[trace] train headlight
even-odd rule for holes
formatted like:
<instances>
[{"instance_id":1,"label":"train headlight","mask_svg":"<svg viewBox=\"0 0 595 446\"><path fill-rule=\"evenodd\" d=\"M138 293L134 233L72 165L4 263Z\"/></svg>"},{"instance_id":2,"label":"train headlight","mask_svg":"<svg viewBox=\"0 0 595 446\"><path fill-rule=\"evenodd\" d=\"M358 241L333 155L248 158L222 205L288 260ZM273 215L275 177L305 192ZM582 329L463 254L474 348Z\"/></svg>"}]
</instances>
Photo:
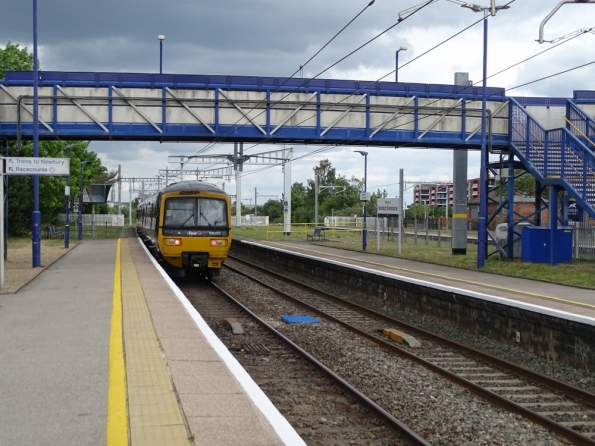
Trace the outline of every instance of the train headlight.
<instances>
[{"instance_id":1,"label":"train headlight","mask_svg":"<svg viewBox=\"0 0 595 446\"><path fill-rule=\"evenodd\" d=\"M228 241L224 240L218 239L220 240L211 239L210 244L212 246L226 246L227 242Z\"/></svg>"},{"instance_id":2,"label":"train headlight","mask_svg":"<svg viewBox=\"0 0 595 446\"><path fill-rule=\"evenodd\" d=\"M166 245L171 246L180 246L182 243L182 239L178 238L173 238L171 239L166 239L165 241Z\"/></svg>"}]
</instances>

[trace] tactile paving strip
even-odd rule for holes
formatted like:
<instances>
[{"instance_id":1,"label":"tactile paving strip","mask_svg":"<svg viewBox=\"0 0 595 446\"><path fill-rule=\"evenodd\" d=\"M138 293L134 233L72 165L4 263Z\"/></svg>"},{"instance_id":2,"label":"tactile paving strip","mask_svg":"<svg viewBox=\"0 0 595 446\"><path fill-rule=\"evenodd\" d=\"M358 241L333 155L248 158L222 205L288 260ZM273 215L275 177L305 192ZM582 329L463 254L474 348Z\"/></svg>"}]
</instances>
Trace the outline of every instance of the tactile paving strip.
<instances>
[{"instance_id":1,"label":"tactile paving strip","mask_svg":"<svg viewBox=\"0 0 595 446\"><path fill-rule=\"evenodd\" d=\"M121 239L122 296L123 314L123 330L125 351L130 434L130 444L146 446L180 445L189 446L189 436L184 420L155 331L134 263L133 263L127 239Z\"/></svg>"}]
</instances>

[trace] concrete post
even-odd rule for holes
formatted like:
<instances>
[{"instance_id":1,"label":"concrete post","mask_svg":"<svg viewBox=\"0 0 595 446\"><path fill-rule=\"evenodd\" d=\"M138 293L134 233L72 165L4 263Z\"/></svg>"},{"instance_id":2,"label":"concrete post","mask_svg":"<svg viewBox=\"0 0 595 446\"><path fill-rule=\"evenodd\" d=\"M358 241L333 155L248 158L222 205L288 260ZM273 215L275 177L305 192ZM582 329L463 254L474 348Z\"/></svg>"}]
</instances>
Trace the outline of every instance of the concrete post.
<instances>
[{"instance_id":1,"label":"concrete post","mask_svg":"<svg viewBox=\"0 0 595 446\"><path fill-rule=\"evenodd\" d=\"M291 162L293 149L289 147L288 152L287 161L283 164L284 180L284 204L283 202L284 210L284 231L285 235L290 235L291 231Z\"/></svg>"},{"instance_id":2,"label":"concrete post","mask_svg":"<svg viewBox=\"0 0 595 446\"><path fill-rule=\"evenodd\" d=\"M318 173L316 170L315 177L314 187L315 203L314 222L315 226L318 225L318 204L319 184L318 182L319 178Z\"/></svg>"},{"instance_id":3,"label":"concrete post","mask_svg":"<svg viewBox=\"0 0 595 446\"><path fill-rule=\"evenodd\" d=\"M117 212L119 216L121 213L121 184L122 186L121 177L121 166L119 163L118 168L118 212Z\"/></svg>"},{"instance_id":4,"label":"concrete post","mask_svg":"<svg viewBox=\"0 0 595 446\"><path fill-rule=\"evenodd\" d=\"M452 221L451 246L453 255L466 255L467 251L467 187L468 165L468 155L467 150L455 149L453 152L453 204ZM462 86L469 86L468 73L455 73L455 85Z\"/></svg>"}]
</instances>

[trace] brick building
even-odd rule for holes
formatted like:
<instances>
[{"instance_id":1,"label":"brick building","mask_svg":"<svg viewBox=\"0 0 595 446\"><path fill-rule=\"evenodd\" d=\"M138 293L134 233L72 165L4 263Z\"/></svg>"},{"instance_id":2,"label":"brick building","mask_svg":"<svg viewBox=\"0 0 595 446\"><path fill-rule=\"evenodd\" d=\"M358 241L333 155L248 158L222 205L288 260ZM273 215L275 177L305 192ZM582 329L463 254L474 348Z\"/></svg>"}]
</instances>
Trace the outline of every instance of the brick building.
<instances>
[{"instance_id":1,"label":"brick building","mask_svg":"<svg viewBox=\"0 0 595 446\"><path fill-rule=\"evenodd\" d=\"M516 194L514 198L514 203L515 221L521 219L521 216L529 216L535 212L535 197L522 194ZM479 217L479 196L468 202L468 218L475 219ZM497 209L499 205L499 197L495 194L490 194L490 199L488 202L488 215L493 214ZM549 213L547 209L541 210L541 221L547 221ZM506 208L502 212L503 218L506 218L507 214ZM543 198L544 203L548 201ZM503 197L504 200L507 197Z\"/></svg>"},{"instance_id":2,"label":"brick building","mask_svg":"<svg viewBox=\"0 0 595 446\"><path fill-rule=\"evenodd\" d=\"M453 203L453 183L428 183L430 182L420 183L415 184L413 192L413 204L426 205L430 207L439 206L447 206L452 207ZM467 181L467 202L479 197L480 189L480 178L475 178ZM494 185L495 179L491 174L488 180L490 187Z\"/></svg>"}]
</instances>

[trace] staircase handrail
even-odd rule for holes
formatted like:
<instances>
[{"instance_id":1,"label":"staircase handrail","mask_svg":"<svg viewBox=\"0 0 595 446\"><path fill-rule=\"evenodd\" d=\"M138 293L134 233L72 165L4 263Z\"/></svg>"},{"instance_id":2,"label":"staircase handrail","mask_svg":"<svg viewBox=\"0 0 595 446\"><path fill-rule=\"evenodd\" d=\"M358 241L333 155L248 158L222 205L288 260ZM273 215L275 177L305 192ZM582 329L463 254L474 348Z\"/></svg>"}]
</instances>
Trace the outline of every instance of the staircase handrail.
<instances>
[{"instance_id":1,"label":"staircase handrail","mask_svg":"<svg viewBox=\"0 0 595 446\"><path fill-rule=\"evenodd\" d=\"M563 127L554 129L546 130L518 101L513 98L510 98L511 102L511 110L516 106L529 118L532 124L540 129L544 134L543 140L538 140L540 143L545 145L546 141L545 135L557 131L561 131L569 137L569 141L573 142L579 145L579 148L585 151L591 157L595 157L595 153L571 132L566 128ZM513 119L513 114L511 111L510 115L510 126L514 126ZM511 130L511 144L514 144L514 138L512 138L512 128ZM580 108L577 109L584 114ZM570 147L576 152L572 146ZM592 141L587 138L590 142ZM595 121L591 119L594 123Z\"/></svg>"},{"instance_id":2,"label":"staircase handrail","mask_svg":"<svg viewBox=\"0 0 595 446\"><path fill-rule=\"evenodd\" d=\"M584 133L570 122L570 109L571 109L580 116L585 123L586 130L591 128L592 132L591 138L595 133L595 120L589 115L576 103L572 99L567 99L567 117L565 117L566 121L571 125L595 148L595 144L590 138L588 134L589 132Z\"/></svg>"},{"instance_id":3,"label":"staircase handrail","mask_svg":"<svg viewBox=\"0 0 595 446\"><path fill-rule=\"evenodd\" d=\"M515 99L511 98L510 118L510 143L517 153L518 157L523 161L528 170L541 181L556 181L566 189L579 201L587 207L587 212L595 218L595 203L589 202L586 195L587 189L595 190L595 183L587 179L595 177L595 154L578 138L567 128L560 128L547 130ZM552 153L547 150L553 144L560 144L560 175L551 176L549 172L550 168L547 157ZM582 172L578 172L582 179L581 184L575 184L565 172L569 168L576 171L576 165L566 160L565 150L569 150L582 164ZM543 162L543 169L534 163L535 155L539 156ZM576 187L582 186L582 193ZM554 138L559 135L559 141ZM568 166L563 165L568 162ZM521 119L517 119L520 115Z\"/></svg>"},{"instance_id":4,"label":"staircase handrail","mask_svg":"<svg viewBox=\"0 0 595 446\"><path fill-rule=\"evenodd\" d=\"M567 116L562 117L564 118L568 125L569 125L576 130L576 132L580 134L586 140L592 145L595 147L595 143L577 127L569 120Z\"/></svg>"}]
</instances>

